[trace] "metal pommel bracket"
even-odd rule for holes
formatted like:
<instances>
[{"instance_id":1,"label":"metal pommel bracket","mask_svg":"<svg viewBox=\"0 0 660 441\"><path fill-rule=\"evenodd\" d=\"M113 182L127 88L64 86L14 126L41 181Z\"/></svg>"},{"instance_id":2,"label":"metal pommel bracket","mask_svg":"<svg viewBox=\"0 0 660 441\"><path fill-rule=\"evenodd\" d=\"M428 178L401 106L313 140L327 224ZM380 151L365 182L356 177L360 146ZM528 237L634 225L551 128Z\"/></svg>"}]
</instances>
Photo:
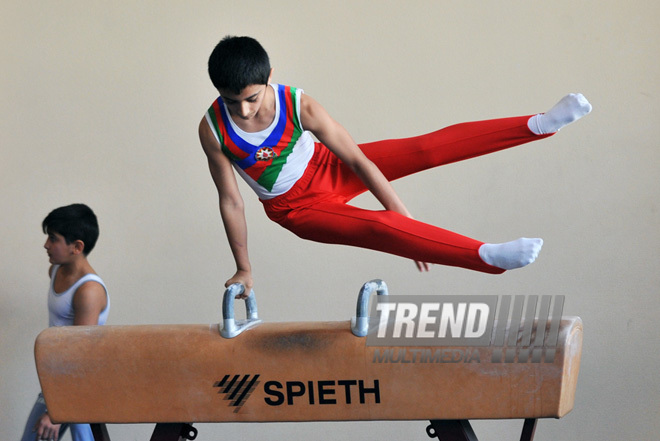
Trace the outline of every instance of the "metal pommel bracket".
<instances>
[{"instance_id":1,"label":"metal pommel bracket","mask_svg":"<svg viewBox=\"0 0 660 441\"><path fill-rule=\"evenodd\" d=\"M369 322L368 309L369 300L373 291L377 291L377 295L388 295L388 291L386 283L379 279L374 279L364 284L359 292L356 311L356 317L351 318L351 329L354 335L360 337L365 337L368 333Z\"/></svg>"},{"instance_id":2,"label":"metal pommel bracket","mask_svg":"<svg viewBox=\"0 0 660 441\"><path fill-rule=\"evenodd\" d=\"M247 318L244 320L234 320L234 301L236 296L241 294L245 291L245 287L241 284L237 283L229 286L225 291L223 299L223 320L222 325L219 330L222 337L227 338L231 338L235 337L244 331L262 322L258 317L256 298L253 289L245 300Z\"/></svg>"}]
</instances>

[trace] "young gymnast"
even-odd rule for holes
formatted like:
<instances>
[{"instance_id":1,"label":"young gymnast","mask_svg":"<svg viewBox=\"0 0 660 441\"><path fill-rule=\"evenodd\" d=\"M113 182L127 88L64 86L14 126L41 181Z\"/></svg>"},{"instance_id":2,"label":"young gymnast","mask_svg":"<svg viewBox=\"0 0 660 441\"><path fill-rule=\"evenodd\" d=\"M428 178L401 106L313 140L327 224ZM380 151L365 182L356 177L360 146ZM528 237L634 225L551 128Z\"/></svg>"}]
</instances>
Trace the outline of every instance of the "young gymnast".
<instances>
[{"instance_id":1,"label":"young gymnast","mask_svg":"<svg viewBox=\"0 0 660 441\"><path fill-rule=\"evenodd\" d=\"M104 282L95 272L87 258L98 240L99 230L96 216L90 208L83 204L74 204L55 209L43 220L42 229L48 236L44 246L48 255L51 265L48 272L50 279L48 298L49 326L96 325L105 325L109 311L110 303ZM70 428L72 441L94 441L90 424L54 424L51 420L42 394L39 394L27 421L21 441L45 440L56 441Z\"/></svg>"},{"instance_id":2,"label":"young gymnast","mask_svg":"<svg viewBox=\"0 0 660 441\"><path fill-rule=\"evenodd\" d=\"M208 64L209 75L220 95L212 104L199 125L199 135L219 197L221 216L236 264L236 272L225 284L242 283L249 294L253 281L247 245L247 230L242 200L233 170L239 174L257 194L269 218L302 238L325 243L350 245L394 254L414 260L420 271L427 271L430 263L455 266L495 274L527 265L535 260L542 246L540 238L522 238L502 244L485 243L415 220L392 188L390 181L427 169L493 152L550 136L591 111L591 104L580 94L568 94L546 113L458 124L421 136L356 145L347 131L329 116L321 105L297 88L271 83L272 71L267 53L257 41L249 37L228 36L221 40L211 54ZM348 204L349 200L368 190L383 204L384 210L366 210Z\"/></svg>"}]
</instances>

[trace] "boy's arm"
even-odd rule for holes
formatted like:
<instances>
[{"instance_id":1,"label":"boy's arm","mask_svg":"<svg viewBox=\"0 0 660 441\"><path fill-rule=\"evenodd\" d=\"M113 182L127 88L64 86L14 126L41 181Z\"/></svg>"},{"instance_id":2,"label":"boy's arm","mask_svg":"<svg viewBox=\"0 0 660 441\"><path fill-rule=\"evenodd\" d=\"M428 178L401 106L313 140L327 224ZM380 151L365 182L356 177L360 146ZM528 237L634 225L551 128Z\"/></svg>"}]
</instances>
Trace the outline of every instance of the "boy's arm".
<instances>
[{"instance_id":1,"label":"boy's arm","mask_svg":"<svg viewBox=\"0 0 660 441\"><path fill-rule=\"evenodd\" d=\"M98 325L99 316L105 308L107 304L107 299L104 287L97 282L91 281L85 283L78 288L75 293L73 298L74 320L73 324L87 326Z\"/></svg>"},{"instance_id":2,"label":"boy's arm","mask_svg":"<svg viewBox=\"0 0 660 441\"><path fill-rule=\"evenodd\" d=\"M237 268L236 272L225 284L225 288L234 283L241 283L245 288L244 293L236 298L246 298L252 288L253 283L247 245L247 227L244 210L244 203L240 193L233 169L229 160L222 152L219 144L212 132L205 118L199 124L199 135L201 144L207 158L211 175L218 192L220 213L228 240Z\"/></svg>"},{"instance_id":3,"label":"boy's arm","mask_svg":"<svg viewBox=\"0 0 660 441\"><path fill-rule=\"evenodd\" d=\"M334 120L321 105L312 98L303 94L301 98L301 116L303 127L313 133L318 139L322 143L354 171L370 191L379 201L385 209L390 210L411 218L413 218L398 196L390 183L374 163L367 158L359 148L346 129ZM428 271L429 267L428 263L415 261L419 271Z\"/></svg>"}]
</instances>

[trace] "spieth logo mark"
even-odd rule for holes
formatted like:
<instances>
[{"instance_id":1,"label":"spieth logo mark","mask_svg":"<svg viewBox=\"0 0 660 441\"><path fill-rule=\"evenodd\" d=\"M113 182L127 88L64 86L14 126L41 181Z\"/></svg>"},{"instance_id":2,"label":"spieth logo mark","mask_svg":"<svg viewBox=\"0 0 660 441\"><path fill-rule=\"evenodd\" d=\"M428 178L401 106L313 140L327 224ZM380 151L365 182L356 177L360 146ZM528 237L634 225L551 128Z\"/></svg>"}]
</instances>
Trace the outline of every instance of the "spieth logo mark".
<instances>
[{"instance_id":1,"label":"spieth logo mark","mask_svg":"<svg viewBox=\"0 0 660 441\"><path fill-rule=\"evenodd\" d=\"M374 379L371 383L361 380L340 380L298 381L288 381L283 383L276 381L266 381L264 387L264 403L270 406L320 405L381 403L380 394L379 379ZM225 375L222 380L215 383L214 387L219 388L219 393L226 394L224 399L230 401L229 406L235 408L232 412L237 413L246 402L258 384L260 375Z\"/></svg>"},{"instance_id":2,"label":"spieth logo mark","mask_svg":"<svg viewBox=\"0 0 660 441\"><path fill-rule=\"evenodd\" d=\"M230 400L229 407L235 407L234 413L237 413L249 397L254 389L259 383L258 379L260 375L257 374L253 376L247 375L242 376L236 375L230 378L230 375L225 375L223 379L215 383L214 386L219 388L219 393L225 394L225 400Z\"/></svg>"},{"instance_id":3,"label":"spieth logo mark","mask_svg":"<svg viewBox=\"0 0 660 441\"><path fill-rule=\"evenodd\" d=\"M403 363L482 362L477 347L493 347L491 362L497 363L528 362L553 362L565 296L508 296L378 296L372 305L367 346L394 347L381 350L375 349L373 363ZM411 346L418 347L437 347L434 349L406 349Z\"/></svg>"}]
</instances>

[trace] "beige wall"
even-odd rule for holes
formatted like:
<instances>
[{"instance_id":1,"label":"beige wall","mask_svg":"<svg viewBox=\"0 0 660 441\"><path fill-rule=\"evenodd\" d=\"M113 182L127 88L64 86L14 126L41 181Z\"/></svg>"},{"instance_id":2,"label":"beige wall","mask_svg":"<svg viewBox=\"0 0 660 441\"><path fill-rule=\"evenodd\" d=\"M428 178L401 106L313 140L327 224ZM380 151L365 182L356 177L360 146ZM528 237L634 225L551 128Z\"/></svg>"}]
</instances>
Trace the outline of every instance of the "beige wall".
<instances>
[{"instance_id":1,"label":"beige wall","mask_svg":"<svg viewBox=\"0 0 660 441\"><path fill-rule=\"evenodd\" d=\"M103 235L89 259L108 284L112 297L111 324L178 323L218 323L223 282L234 272L220 223L215 193L196 135L196 125L215 94L204 67L214 43L225 34L248 34L260 39L271 55L276 81L302 87L319 101L361 141L420 134L455 122L544 111L567 92L581 91L594 103L594 113L549 140L413 176L395 184L416 217L486 241L504 241L523 236L543 236L546 244L539 260L532 266L497 277L437 266L428 274L419 275L410 261L366 251L304 242L267 220L254 196L245 192L260 315L267 321L346 320L352 315L360 284L377 276L386 280L392 294L565 294L565 314L582 316L585 326L585 345L575 410L564 419L540 421L537 440L658 439L660 394L657 317L660 313L658 260L659 235L658 188L660 100L659 37L660 6L656 1L544 2L355 1L302 2L286 1L4 1L0 16L1 84L0 145L0 439L17 439L39 388L32 356L33 339L46 325L47 262L39 223L52 208L74 202L86 202L98 213ZM199 425L201 439L254 438L268 432L268 439L322 439L330 428L335 440L425 438L423 422L337 424ZM482 440L517 439L520 422L476 422L475 429ZM114 439L149 439L151 426L110 426ZM363 196L359 201L373 207L373 201Z\"/></svg>"}]
</instances>

